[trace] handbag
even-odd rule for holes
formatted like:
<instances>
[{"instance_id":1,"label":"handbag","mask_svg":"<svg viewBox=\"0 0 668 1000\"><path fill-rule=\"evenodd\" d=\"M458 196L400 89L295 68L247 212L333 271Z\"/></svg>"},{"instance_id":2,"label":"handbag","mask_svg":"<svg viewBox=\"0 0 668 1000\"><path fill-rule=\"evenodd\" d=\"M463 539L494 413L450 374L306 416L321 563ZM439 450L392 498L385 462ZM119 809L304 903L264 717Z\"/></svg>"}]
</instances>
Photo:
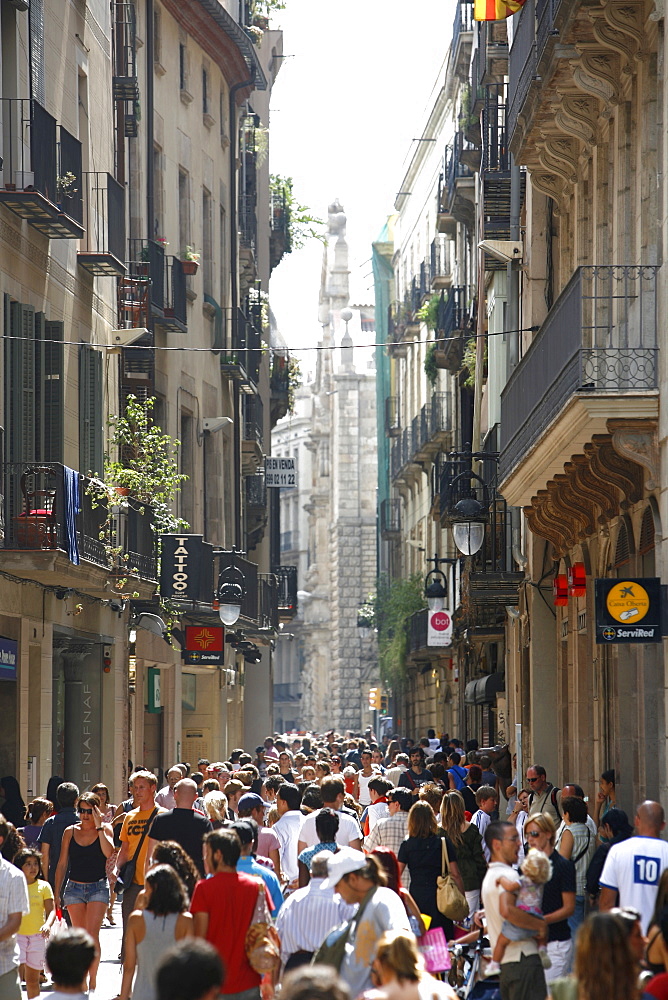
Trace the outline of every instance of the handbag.
<instances>
[{"instance_id":1,"label":"handbag","mask_svg":"<svg viewBox=\"0 0 668 1000\"><path fill-rule=\"evenodd\" d=\"M464 921L469 916L469 905L464 895L460 890L449 870L449 860L445 836L442 839L442 873L437 879L437 891L436 896L437 908L445 917L456 922Z\"/></svg>"},{"instance_id":2,"label":"handbag","mask_svg":"<svg viewBox=\"0 0 668 1000\"><path fill-rule=\"evenodd\" d=\"M258 888L258 894L250 924L246 934L245 943L245 950L249 963L255 972L261 975L268 973L277 974L280 967L280 938L272 922L267 905L265 883L260 878Z\"/></svg>"},{"instance_id":3,"label":"handbag","mask_svg":"<svg viewBox=\"0 0 668 1000\"><path fill-rule=\"evenodd\" d=\"M375 886L367 895L361 904L356 915L348 921L331 931L314 954L311 961L311 965L327 965L339 972L346 954L346 948L351 931L359 922L367 904L375 892Z\"/></svg>"},{"instance_id":4,"label":"handbag","mask_svg":"<svg viewBox=\"0 0 668 1000\"><path fill-rule=\"evenodd\" d=\"M147 821L142 834L132 858L123 864L119 871L116 886L122 890L127 889L133 883L138 859L145 839L151 826L153 820L158 812L157 806L152 812Z\"/></svg>"},{"instance_id":5,"label":"handbag","mask_svg":"<svg viewBox=\"0 0 668 1000\"><path fill-rule=\"evenodd\" d=\"M443 927L436 927L427 931L418 940L418 947L423 957L426 971L430 973L438 973L449 970L452 965Z\"/></svg>"}]
</instances>

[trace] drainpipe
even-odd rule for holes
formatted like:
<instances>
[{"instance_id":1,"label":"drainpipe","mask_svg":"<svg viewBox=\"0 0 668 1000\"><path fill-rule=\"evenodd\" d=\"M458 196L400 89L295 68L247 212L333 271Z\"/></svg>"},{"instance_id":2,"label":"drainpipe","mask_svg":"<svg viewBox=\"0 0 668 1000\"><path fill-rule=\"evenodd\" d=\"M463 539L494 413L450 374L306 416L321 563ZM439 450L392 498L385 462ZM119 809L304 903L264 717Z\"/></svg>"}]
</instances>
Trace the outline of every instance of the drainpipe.
<instances>
[{"instance_id":1,"label":"drainpipe","mask_svg":"<svg viewBox=\"0 0 668 1000\"><path fill-rule=\"evenodd\" d=\"M507 266L507 290L508 345L507 360L509 377L519 362L519 326L519 268L510 261ZM510 157L510 241L520 240L521 180L520 170L511 152ZM529 561L521 548L521 518L519 508L511 508L512 556L520 569L525 570Z\"/></svg>"},{"instance_id":2,"label":"drainpipe","mask_svg":"<svg viewBox=\"0 0 668 1000\"><path fill-rule=\"evenodd\" d=\"M147 238L152 239L154 235L154 180L153 169L154 147L154 7L153 0L146 0L146 108L147 162L146 192L147 202L147 219L148 225Z\"/></svg>"},{"instance_id":3,"label":"drainpipe","mask_svg":"<svg viewBox=\"0 0 668 1000\"><path fill-rule=\"evenodd\" d=\"M230 222L231 302L232 330L235 343L237 331L239 300L238 272L237 179L237 150L238 128L235 96L238 91L254 84L254 73L248 80L235 84L230 88L229 97L230 141ZM235 494L234 529L235 547L242 549L241 528L241 413L239 388L235 381L233 391L233 412L236 430L234 437L234 477L236 486Z\"/></svg>"}]
</instances>

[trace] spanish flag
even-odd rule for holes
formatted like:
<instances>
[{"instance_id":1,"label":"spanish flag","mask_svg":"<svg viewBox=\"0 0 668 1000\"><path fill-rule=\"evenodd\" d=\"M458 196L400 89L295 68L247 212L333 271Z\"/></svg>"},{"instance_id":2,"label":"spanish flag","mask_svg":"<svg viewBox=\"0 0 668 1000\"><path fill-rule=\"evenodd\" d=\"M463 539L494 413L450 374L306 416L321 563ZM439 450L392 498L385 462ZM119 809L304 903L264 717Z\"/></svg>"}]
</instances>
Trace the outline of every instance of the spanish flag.
<instances>
[{"instance_id":1,"label":"spanish flag","mask_svg":"<svg viewBox=\"0 0 668 1000\"><path fill-rule=\"evenodd\" d=\"M493 21L502 20L516 13L523 5L526 0L474 0L474 19L478 21Z\"/></svg>"}]
</instances>

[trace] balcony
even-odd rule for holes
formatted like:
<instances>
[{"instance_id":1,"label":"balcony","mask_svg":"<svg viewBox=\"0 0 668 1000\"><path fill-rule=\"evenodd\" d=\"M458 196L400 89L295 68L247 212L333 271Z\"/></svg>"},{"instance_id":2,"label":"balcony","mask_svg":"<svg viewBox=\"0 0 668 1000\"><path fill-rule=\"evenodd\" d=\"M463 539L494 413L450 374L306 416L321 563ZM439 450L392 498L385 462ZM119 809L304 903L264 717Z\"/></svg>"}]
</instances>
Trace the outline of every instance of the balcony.
<instances>
[{"instance_id":1,"label":"balcony","mask_svg":"<svg viewBox=\"0 0 668 1000\"><path fill-rule=\"evenodd\" d=\"M125 190L110 174L103 172L83 172L83 219L85 234L81 241L77 257L78 265L94 276L122 276L126 273L125 256Z\"/></svg>"},{"instance_id":2,"label":"balcony","mask_svg":"<svg viewBox=\"0 0 668 1000\"><path fill-rule=\"evenodd\" d=\"M444 235L437 235L432 242L430 250L430 268L431 288L436 291L449 288L452 283L452 242Z\"/></svg>"},{"instance_id":3,"label":"balcony","mask_svg":"<svg viewBox=\"0 0 668 1000\"><path fill-rule=\"evenodd\" d=\"M294 618L298 610L297 592L298 588L298 566L286 566L280 565L272 567L272 572L276 578L278 591L278 605L279 621L288 622Z\"/></svg>"},{"instance_id":4,"label":"balcony","mask_svg":"<svg viewBox=\"0 0 668 1000\"><path fill-rule=\"evenodd\" d=\"M452 38L450 50L451 56L451 63L453 75L465 81L468 76L473 36L473 4L459 1L456 5L456 11L453 25Z\"/></svg>"},{"instance_id":5,"label":"balcony","mask_svg":"<svg viewBox=\"0 0 668 1000\"><path fill-rule=\"evenodd\" d=\"M121 0L112 0L113 38L112 54L113 62L113 100L134 103L139 97L139 90L136 63L136 18L134 2L121 2Z\"/></svg>"},{"instance_id":6,"label":"balcony","mask_svg":"<svg viewBox=\"0 0 668 1000\"><path fill-rule=\"evenodd\" d=\"M443 172L439 183L438 206L438 230L442 233L453 232L458 222L472 229L475 222L475 188L474 171L466 161L466 155L463 159L461 154L475 151L476 156L480 155L473 145L465 139L462 131L455 133L452 146L446 147Z\"/></svg>"},{"instance_id":7,"label":"balcony","mask_svg":"<svg viewBox=\"0 0 668 1000\"><path fill-rule=\"evenodd\" d=\"M434 358L437 367L456 372L460 369L467 335L471 333L473 328L473 309L470 304L472 293L468 286L456 286L450 289L447 299L443 298L439 305L438 322L435 345Z\"/></svg>"},{"instance_id":8,"label":"balcony","mask_svg":"<svg viewBox=\"0 0 668 1000\"><path fill-rule=\"evenodd\" d=\"M476 63L477 74L472 77L472 84L482 88L490 84L502 82L508 71L508 47L507 28L505 20L496 22L479 22L478 29L478 47L476 51L477 58Z\"/></svg>"},{"instance_id":9,"label":"balcony","mask_svg":"<svg viewBox=\"0 0 668 1000\"><path fill-rule=\"evenodd\" d=\"M412 614L409 619L407 625L408 637L408 654L427 654L428 650L428 609L424 608ZM438 657L440 651L435 648L430 652L434 659Z\"/></svg>"},{"instance_id":10,"label":"balcony","mask_svg":"<svg viewBox=\"0 0 668 1000\"><path fill-rule=\"evenodd\" d=\"M515 149L515 134L520 116L524 114L526 101L536 76L536 41L535 0L527 0L519 13L509 54L508 67L508 85L509 103L507 129L509 144Z\"/></svg>"},{"instance_id":11,"label":"balcony","mask_svg":"<svg viewBox=\"0 0 668 1000\"><path fill-rule=\"evenodd\" d=\"M262 352L261 336L255 325L243 310L238 309L233 317L231 344L222 351L220 355L221 371L238 384L241 392L254 395L259 379L259 371Z\"/></svg>"},{"instance_id":12,"label":"balcony","mask_svg":"<svg viewBox=\"0 0 668 1000\"><path fill-rule=\"evenodd\" d=\"M276 425L277 421L286 415L290 407L289 374L290 359L287 355L274 352L272 356L270 378L270 404L271 424L272 428Z\"/></svg>"},{"instance_id":13,"label":"balcony","mask_svg":"<svg viewBox=\"0 0 668 1000\"><path fill-rule=\"evenodd\" d=\"M496 240L508 240L510 236L510 199L511 179L507 129L507 105L505 84L488 84L485 90L485 99L483 111L483 153L481 165L481 178L483 186L484 215L483 222L485 239ZM505 270L507 265L485 253L485 270ZM521 176L521 199L524 195L526 176L523 170Z\"/></svg>"},{"instance_id":14,"label":"balcony","mask_svg":"<svg viewBox=\"0 0 668 1000\"><path fill-rule=\"evenodd\" d=\"M175 256L165 256L163 285L164 291L164 298L162 312L156 309L154 315L154 323L166 332L187 333L187 310L186 277L182 261Z\"/></svg>"},{"instance_id":15,"label":"balcony","mask_svg":"<svg viewBox=\"0 0 668 1000\"><path fill-rule=\"evenodd\" d=\"M401 502L400 498L390 498L381 501L380 510L380 526L381 538L386 541L399 539L401 534Z\"/></svg>"},{"instance_id":16,"label":"balcony","mask_svg":"<svg viewBox=\"0 0 668 1000\"><path fill-rule=\"evenodd\" d=\"M254 474L246 476L244 480L244 501L245 525L247 544L247 549L255 548L263 538L268 519L267 502L267 491L264 472L260 471Z\"/></svg>"},{"instance_id":17,"label":"balcony","mask_svg":"<svg viewBox=\"0 0 668 1000\"><path fill-rule=\"evenodd\" d=\"M392 480L407 485L414 483L420 476L422 472L421 458L419 456L420 415L411 420L411 425L403 430L400 436L396 438L392 446L390 456L390 470Z\"/></svg>"},{"instance_id":18,"label":"balcony","mask_svg":"<svg viewBox=\"0 0 668 1000\"><path fill-rule=\"evenodd\" d=\"M297 533L290 530L280 532L280 551L283 552L293 551L297 546Z\"/></svg>"},{"instance_id":19,"label":"balcony","mask_svg":"<svg viewBox=\"0 0 668 1000\"><path fill-rule=\"evenodd\" d=\"M263 462L263 401L258 395L243 395L242 400L242 474L247 475L254 475Z\"/></svg>"},{"instance_id":20,"label":"balcony","mask_svg":"<svg viewBox=\"0 0 668 1000\"><path fill-rule=\"evenodd\" d=\"M657 415L658 368L656 266L607 265L578 267L548 314L539 331L503 390L501 405L501 431L500 482L508 503L529 505L533 494L556 474L561 474L574 453L582 452L597 434L607 434L610 419L643 419Z\"/></svg>"},{"instance_id":21,"label":"balcony","mask_svg":"<svg viewBox=\"0 0 668 1000\"><path fill-rule=\"evenodd\" d=\"M87 593L105 593L105 581L99 571L106 577L112 572L110 558L100 537L106 520L106 509L100 505L95 505L86 491L86 478L79 476L79 511L75 516L75 528L80 562L78 566L70 560L73 553L68 546L67 506L64 467L58 463L6 463L3 468L4 495L0 499L2 526L1 546L3 550L3 567L14 575L36 580L50 586L74 587ZM128 557L127 564L141 580L156 581L155 537L151 527L150 511L137 509L129 505L115 515L114 528L116 543Z\"/></svg>"},{"instance_id":22,"label":"balcony","mask_svg":"<svg viewBox=\"0 0 668 1000\"><path fill-rule=\"evenodd\" d=\"M270 210L270 242L269 246L270 266L271 272L279 264L285 255L291 252L290 215L290 208L285 190L271 191Z\"/></svg>"},{"instance_id":23,"label":"balcony","mask_svg":"<svg viewBox=\"0 0 668 1000\"><path fill-rule=\"evenodd\" d=\"M406 313L403 305L394 301L388 308L387 348L390 358L406 358L408 351L408 344L404 339L404 335L406 324Z\"/></svg>"},{"instance_id":24,"label":"balcony","mask_svg":"<svg viewBox=\"0 0 668 1000\"><path fill-rule=\"evenodd\" d=\"M83 220L81 143L51 116L36 100L2 98L1 103L4 141L3 146L4 154L0 163L0 202L48 238L59 239L79 239L84 235Z\"/></svg>"},{"instance_id":25,"label":"balcony","mask_svg":"<svg viewBox=\"0 0 668 1000\"><path fill-rule=\"evenodd\" d=\"M278 631L280 623L278 601L278 586L275 574L258 574L258 615L257 619L259 629L263 631Z\"/></svg>"},{"instance_id":26,"label":"balcony","mask_svg":"<svg viewBox=\"0 0 668 1000\"><path fill-rule=\"evenodd\" d=\"M399 436L401 432L400 413L400 401L398 396L391 396L385 398L385 433L387 437L394 438Z\"/></svg>"}]
</instances>

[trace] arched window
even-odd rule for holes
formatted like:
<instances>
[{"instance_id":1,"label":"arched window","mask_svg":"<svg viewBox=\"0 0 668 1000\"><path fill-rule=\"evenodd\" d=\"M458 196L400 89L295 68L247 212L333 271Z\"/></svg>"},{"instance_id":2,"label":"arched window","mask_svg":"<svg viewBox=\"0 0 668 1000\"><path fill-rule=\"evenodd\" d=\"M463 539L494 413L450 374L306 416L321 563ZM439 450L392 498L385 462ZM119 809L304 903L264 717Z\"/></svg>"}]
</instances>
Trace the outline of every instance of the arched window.
<instances>
[{"instance_id":1,"label":"arched window","mask_svg":"<svg viewBox=\"0 0 668 1000\"><path fill-rule=\"evenodd\" d=\"M638 550L640 558L640 571L643 577L655 576L655 528L653 512L650 506L647 506L644 512L641 524Z\"/></svg>"},{"instance_id":2,"label":"arched window","mask_svg":"<svg viewBox=\"0 0 668 1000\"><path fill-rule=\"evenodd\" d=\"M615 548L614 565L618 576L627 574L632 552L632 540L626 522L622 520L620 527Z\"/></svg>"}]
</instances>

